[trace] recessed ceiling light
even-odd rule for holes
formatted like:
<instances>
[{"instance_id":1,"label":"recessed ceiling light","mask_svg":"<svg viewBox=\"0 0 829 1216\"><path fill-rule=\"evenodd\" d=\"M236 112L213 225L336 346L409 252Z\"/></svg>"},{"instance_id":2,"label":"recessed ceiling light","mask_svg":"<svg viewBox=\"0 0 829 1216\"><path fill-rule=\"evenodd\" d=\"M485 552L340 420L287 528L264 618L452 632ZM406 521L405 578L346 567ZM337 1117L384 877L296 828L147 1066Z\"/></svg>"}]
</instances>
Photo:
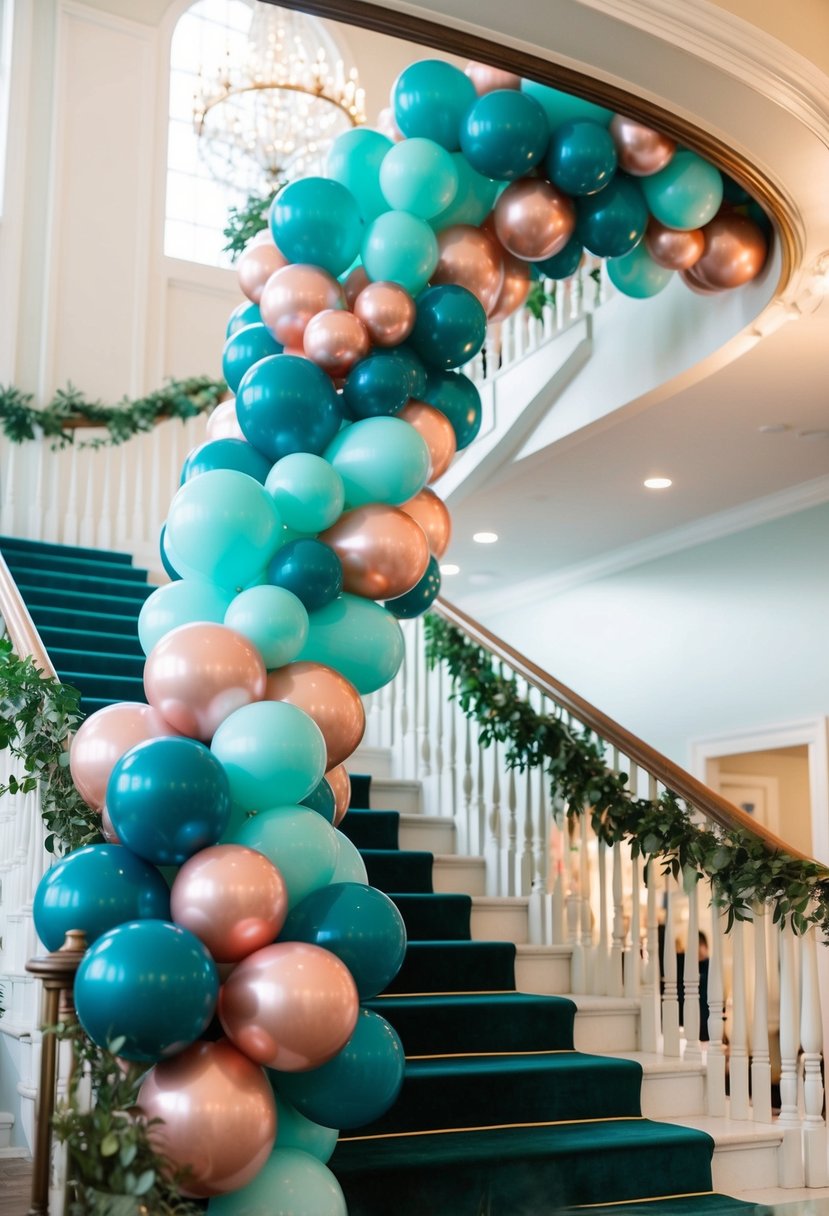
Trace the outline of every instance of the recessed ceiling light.
<instances>
[{"instance_id":1,"label":"recessed ceiling light","mask_svg":"<svg viewBox=\"0 0 829 1216\"><path fill-rule=\"evenodd\" d=\"M460 569L458 565L450 563L440 565L440 572L444 575L450 576L459 573Z\"/></svg>"},{"instance_id":2,"label":"recessed ceiling light","mask_svg":"<svg viewBox=\"0 0 829 1216\"><path fill-rule=\"evenodd\" d=\"M473 540L478 543L483 544L489 544L497 542L498 538L498 534L487 531L473 533Z\"/></svg>"},{"instance_id":3,"label":"recessed ceiling light","mask_svg":"<svg viewBox=\"0 0 829 1216\"><path fill-rule=\"evenodd\" d=\"M671 478L659 477L652 477L644 480L643 485L649 489L665 489L669 487L673 484Z\"/></svg>"},{"instance_id":4,"label":"recessed ceiling light","mask_svg":"<svg viewBox=\"0 0 829 1216\"><path fill-rule=\"evenodd\" d=\"M821 429L808 429L797 432L797 438L803 440L825 439L829 437L829 429L819 428Z\"/></svg>"},{"instance_id":5,"label":"recessed ceiling light","mask_svg":"<svg viewBox=\"0 0 829 1216\"><path fill-rule=\"evenodd\" d=\"M758 432L766 434L773 434L784 433L791 429L790 424L782 423L777 423L773 424L766 424L758 427Z\"/></svg>"}]
</instances>

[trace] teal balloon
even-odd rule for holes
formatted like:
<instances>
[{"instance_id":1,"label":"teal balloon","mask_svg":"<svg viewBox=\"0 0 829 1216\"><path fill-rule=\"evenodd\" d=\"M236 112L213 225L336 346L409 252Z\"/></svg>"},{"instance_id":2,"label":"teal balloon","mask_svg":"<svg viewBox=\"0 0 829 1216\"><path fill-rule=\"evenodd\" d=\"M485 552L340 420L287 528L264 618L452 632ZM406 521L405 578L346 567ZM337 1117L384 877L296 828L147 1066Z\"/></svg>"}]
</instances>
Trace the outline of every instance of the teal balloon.
<instances>
[{"instance_id":1,"label":"teal balloon","mask_svg":"<svg viewBox=\"0 0 829 1216\"><path fill-rule=\"evenodd\" d=\"M244 300L232 310L227 322L225 338L229 338L237 331L251 324L262 323L261 314L258 305L248 300Z\"/></svg>"},{"instance_id":2,"label":"teal balloon","mask_svg":"<svg viewBox=\"0 0 829 1216\"><path fill-rule=\"evenodd\" d=\"M281 1149L296 1149L308 1153L324 1163L328 1161L333 1153L340 1131L316 1123L306 1118L285 1098L274 1091L274 1095L277 1109L277 1135L276 1148Z\"/></svg>"},{"instance_id":3,"label":"teal balloon","mask_svg":"<svg viewBox=\"0 0 829 1216\"><path fill-rule=\"evenodd\" d=\"M169 548L166 525L166 521L162 524L159 536L159 553L163 569L170 579L174 581L181 579L182 576L174 566L169 553Z\"/></svg>"},{"instance_id":4,"label":"teal balloon","mask_svg":"<svg viewBox=\"0 0 829 1216\"><path fill-rule=\"evenodd\" d=\"M236 398L236 411L240 427L246 439L272 463L294 452L320 454L340 428L342 416L337 394L329 377L317 365L302 357L282 354L261 361L250 369L239 385Z\"/></svg>"},{"instance_id":5,"label":"teal balloon","mask_svg":"<svg viewBox=\"0 0 829 1216\"><path fill-rule=\"evenodd\" d=\"M258 482L246 474L233 470L215 470L193 478L178 490L170 506L166 527L171 556L178 555L188 568L182 569L175 563L181 574L186 576L188 569L215 581L223 588L241 588L252 582L264 569L280 542L281 521L272 498Z\"/></svg>"},{"instance_id":6,"label":"teal balloon","mask_svg":"<svg viewBox=\"0 0 829 1216\"><path fill-rule=\"evenodd\" d=\"M144 654L148 655L158 641L173 629L181 625L198 622L223 623L225 613L233 597L232 592L211 582L182 579L156 588L142 605L138 620L138 635Z\"/></svg>"},{"instance_id":7,"label":"teal balloon","mask_svg":"<svg viewBox=\"0 0 829 1216\"><path fill-rule=\"evenodd\" d=\"M542 106L531 97L516 90L496 90L479 97L466 115L461 126L461 147L466 158L478 173L499 181L510 181L525 175L541 162L550 137L549 125Z\"/></svg>"},{"instance_id":8,"label":"teal balloon","mask_svg":"<svg viewBox=\"0 0 829 1216\"><path fill-rule=\"evenodd\" d=\"M429 449L419 433L405 420L393 417L376 417L359 421L342 430L328 446L324 455L343 478L346 506L352 508L377 501L399 506L414 496L426 484L430 466Z\"/></svg>"},{"instance_id":9,"label":"teal balloon","mask_svg":"<svg viewBox=\"0 0 829 1216\"><path fill-rule=\"evenodd\" d=\"M461 373L430 370L426 388L420 399L440 410L450 421L455 432L458 450L467 447L474 439L480 430L482 415L480 395L476 386L468 377Z\"/></svg>"},{"instance_id":10,"label":"teal balloon","mask_svg":"<svg viewBox=\"0 0 829 1216\"><path fill-rule=\"evenodd\" d=\"M328 153L326 164L326 175L349 190L356 200L360 215L364 223L369 223L389 208L380 186L380 169L386 154L395 145L388 137L375 130L364 127L356 127L346 131L335 139Z\"/></svg>"},{"instance_id":11,"label":"teal balloon","mask_svg":"<svg viewBox=\"0 0 829 1216\"><path fill-rule=\"evenodd\" d=\"M563 191L574 196L592 195L605 187L612 178L617 169L617 155L614 141L607 127L587 120L574 120L561 125L553 132L545 160L545 166L550 180Z\"/></svg>"},{"instance_id":12,"label":"teal balloon","mask_svg":"<svg viewBox=\"0 0 829 1216\"><path fill-rule=\"evenodd\" d=\"M290 909L297 906L315 891L329 883L335 870L338 854L338 843L335 829L321 816L309 808L298 805L277 805L272 809L264 810L246 821L237 831L232 842L255 850L268 857L279 870L285 882Z\"/></svg>"},{"instance_id":13,"label":"teal balloon","mask_svg":"<svg viewBox=\"0 0 829 1216\"><path fill-rule=\"evenodd\" d=\"M303 799L300 805L310 808L319 814L332 825L336 814L336 800L332 789L327 780L323 779L307 797Z\"/></svg>"},{"instance_id":14,"label":"teal balloon","mask_svg":"<svg viewBox=\"0 0 829 1216\"><path fill-rule=\"evenodd\" d=\"M316 454L297 452L283 457L272 466L265 482L265 488L273 498L281 518L287 527L299 533L319 533L334 524L342 512L344 504L344 490L341 478L328 462Z\"/></svg>"},{"instance_id":15,"label":"teal balloon","mask_svg":"<svg viewBox=\"0 0 829 1216\"><path fill-rule=\"evenodd\" d=\"M83 931L89 944L95 942L101 935L124 921L142 919L167 919L170 915L169 890L158 870L123 847L107 844L93 844L78 849L64 856L45 872L36 889L33 906L34 923L38 936L48 951L58 950L63 944L67 931L74 929Z\"/></svg>"},{"instance_id":16,"label":"teal balloon","mask_svg":"<svg viewBox=\"0 0 829 1216\"><path fill-rule=\"evenodd\" d=\"M405 1058L401 1041L393 1027L377 1013L361 1008L354 1033L337 1056L319 1068L301 1073L276 1073L274 1080L277 1091L287 1097L306 1117L325 1125L336 1119L342 1130L360 1127L379 1118L393 1105L401 1089L404 1074Z\"/></svg>"},{"instance_id":17,"label":"teal balloon","mask_svg":"<svg viewBox=\"0 0 829 1216\"><path fill-rule=\"evenodd\" d=\"M358 254L362 237L362 223L358 203L351 191L339 182L325 178L310 176L293 181L281 190L272 203L269 216L270 229L278 248L290 262L312 264L323 268L336 277L343 272Z\"/></svg>"},{"instance_id":18,"label":"teal balloon","mask_svg":"<svg viewBox=\"0 0 829 1216\"><path fill-rule=\"evenodd\" d=\"M521 91L528 96L532 97L541 104L546 114L551 131L565 123L576 120L586 120L608 126L613 116L613 111L579 97L537 82L525 79L521 82Z\"/></svg>"},{"instance_id":19,"label":"teal balloon","mask_svg":"<svg viewBox=\"0 0 829 1216\"><path fill-rule=\"evenodd\" d=\"M437 561L433 555L429 561L426 571L415 587L401 596L385 602L385 606L397 619L412 619L425 613L440 593L441 583L440 569Z\"/></svg>"},{"instance_id":20,"label":"teal balloon","mask_svg":"<svg viewBox=\"0 0 829 1216\"><path fill-rule=\"evenodd\" d=\"M308 639L298 659L317 662L332 667L343 675L363 694L375 691L393 679L402 664L404 651L403 636L398 621L380 605L359 596L345 594L318 611L310 614Z\"/></svg>"},{"instance_id":21,"label":"teal balloon","mask_svg":"<svg viewBox=\"0 0 829 1216\"><path fill-rule=\"evenodd\" d=\"M267 669L271 670L291 662L301 650L307 638L308 628L308 613L302 602L288 590L272 585L264 584L243 590L233 599L225 614L224 623L249 639L260 653Z\"/></svg>"},{"instance_id":22,"label":"teal balloon","mask_svg":"<svg viewBox=\"0 0 829 1216\"><path fill-rule=\"evenodd\" d=\"M556 254L540 262L534 264L541 276L556 280L566 279L575 274L581 262L584 250L583 246L576 236L572 236L561 250Z\"/></svg>"},{"instance_id":23,"label":"teal balloon","mask_svg":"<svg viewBox=\"0 0 829 1216\"><path fill-rule=\"evenodd\" d=\"M723 200L735 206L751 203L751 197L749 193L732 178L728 174L721 173L723 184Z\"/></svg>"},{"instance_id":24,"label":"teal balloon","mask_svg":"<svg viewBox=\"0 0 829 1216\"><path fill-rule=\"evenodd\" d=\"M385 989L400 969L406 952L407 937L402 915L386 894L372 886L355 882L343 882L329 885L310 894L292 909L279 936L284 941L300 941L320 946L334 954L346 965L355 981L361 1001L369 999Z\"/></svg>"},{"instance_id":25,"label":"teal balloon","mask_svg":"<svg viewBox=\"0 0 829 1216\"><path fill-rule=\"evenodd\" d=\"M438 244L433 230L425 220L403 211L388 211L373 221L366 231L362 247L362 261L368 277L373 281L386 280L398 283L413 295L417 294L427 283L437 266L439 258Z\"/></svg>"},{"instance_id":26,"label":"teal balloon","mask_svg":"<svg viewBox=\"0 0 829 1216\"><path fill-rule=\"evenodd\" d=\"M222 361L223 375L231 391L235 393L245 373L263 358L280 353L283 348L261 321L235 330L227 339L223 350Z\"/></svg>"},{"instance_id":27,"label":"teal balloon","mask_svg":"<svg viewBox=\"0 0 829 1216\"><path fill-rule=\"evenodd\" d=\"M451 204L457 192L459 181L457 167L451 154L434 140L415 137L398 142L387 152L380 170L380 186L389 207L409 212L427 220L433 218Z\"/></svg>"},{"instance_id":28,"label":"teal balloon","mask_svg":"<svg viewBox=\"0 0 829 1216\"><path fill-rule=\"evenodd\" d=\"M322 734L315 722L301 710L285 702L262 701L244 706L230 714L220 725L211 742L211 751L224 767L229 780L231 797L238 807L247 811L259 811L279 805L298 803L312 791L322 778L325 770L326 750Z\"/></svg>"},{"instance_id":29,"label":"teal balloon","mask_svg":"<svg viewBox=\"0 0 829 1216\"><path fill-rule=\"evenodd\" d=\"M458 150L460 124L469 107L475 102L476 92L471 80L459 69L441 60L420 60L408 66L396 79L391 92L391 101L396 124L406 137L422 137L433 140L449 151Z\"/></svg>"},{"instance_id":30,"label":"teal balloon","mask_svg":"<svg viewBox=\"0 0 829 1216\"><path fill-rule=\"evenodd\" d=\"M271 561L266 571L266 577L271 584L290 592L298 599L308 612L315 612L337 598L342 590L343 578L342 566L338 556L329 546L317 540L298 538L283 545Z\"/></svg>"},{"instance_id":31,"label":"teal balloon","mask_svg":"<svg viewBox=\"0 0 829 1216\"><path fill-rule=\"evenodd\" d=\"M333 883L342 883L351 882L367 884L368 878L365 863L359 851L349 838L337 830L339 850L338 860L331 881Z\"/></svg>"},{"instance_id":32,"label":"teal balloon","mask_svg":"<svg viewBox=\"0 0 829 1216\"><path fill-rule=\"evenodd\" d=\"M581 198L577 202L577 218L575 236L587 250L600 257L621 257L636 246L643 237L648 219L648 209L638 184L619 171L602 191L597 194Z\"/></svg>"},{"instance_id":33,"label":"teal balloon","mask_svg":"<svg viewBox=\"0 0 829 1216\"><path fill-rule=\"evenodd\" d=\"M355 365L346 378L342 393L345 410L352 419L359 419L385 415L395 415L403 409L410 397L411 371L409 362L398 357L396 349L374 352Z\"/></svg>"},{"instance_id":34,"label":"teal balloon","mask_svg":"<svg viewBox=\"0 0 829 1216\"><path fill-rule=\"evenodd\" d=\"M315 1156L298 1149L277 1147L251 1182L235 1191L211 1198L207 1207L208 1216L347 1216L347 1206L339 1182L326 1165Z\"/></svg>"},{"instance_id":35,"label":"teal balloon","mask_svg":"<svg viewBox=\"0 0 829 1216\"><path fill-rule=\"evenodd\" d=\"M477 297L466 288L453 284L444 284L428 288L418 297L416 321L410 339L412 345L426 366L444 370L454 369L470 361L481 349L486 338L487 324L486 312Z\"/></svg>"},{"instance_id":36,"label":"teal balloon","mask_svg":"<svg viewBox=\"0 0 829 1216\"><path fill-rule=\"evenodd\" d=\"M194 739L182 737L164 737L145 741L127 750L114 766L107 785L106 804L113 826L124 846L146 860L160 866L180 865L195 853L216 843L226 828L231 814L230 788L224 769L207 747Z\"/></svg>"},{"instance_id":37,"label":"teal balloon","mask_svg":"<svg viewBox=\"0 0 829 1216\"><path fill-rule=\"evenodd\" d=\"M219 986L217 970L205 946L190 931L161 919L128 921L104 933L84 955L74 980L74 999L78 1019L89 1038L100 1047L107 1047L113 1040L124 1039L116 1054L131 1061L152 1062L178 1054L203 1034L214 1014Z\"/></svg>"},{"instance_id":38,"label":"teal balloon","mask_svg":"<svg viewBox=\"0 0 829 1216\"><path fill-rule=\"evenodd\" d=\"M723 199L723 180L718 168L688 149L677 151L668 165L656 173L640 179L640 185L650 211L659 222L670 228L685 230L700 228L717 214Z\"/></svg>"},{"instance_id":39,"label":"teal balloon","mask_svg":"<svg viewBox=\"0 0 829 1216\"><path fill-rule=\"evenodd\" d=\"M405 361L409 377L409 396L421 400L426 389L427 379L427 372L425 366L420 358L408 344L402 344L394 348L394 353L397 358Z\"/></svg>"},{"instance_id":40,"label":"teal balloon","mask_svg":"<svg viewBox=\"0 0 829 1216\"><path fill-rule=\"evenodd\" d=\"M621 293L635 299L645 299L656 295L667 286L674 274L672 270L660 266L653 260L642 242L629 253L619 258L607 259L606 268L609 279Z\"/></svg>"},{"instance_id":41,"label":"teal balloon","mask_svg":"<svg viewBox=\"0 0 829 1216\"><path fill-rule=\"evenodd\" d=\"M486 219L495 203L502 184L477 172L461 152L454 152L452 156L458 176L458 187L454 198L448 206L429 221L436 232L458 224L478 226Z\"/></svg>"},{"instance_id":42,"label":"teal balloon","mask_svg":"<svg viewBox=\"0 0 829 1216\"><path fill-rule=\"evenodd\" d=\"M180 478L180 485L203 473L219 469L233 469L245 473L264 485L272 463L247 442L236 438L222 438L204 443L189 453L184 462Z\"/></svg>"}]
</instances>

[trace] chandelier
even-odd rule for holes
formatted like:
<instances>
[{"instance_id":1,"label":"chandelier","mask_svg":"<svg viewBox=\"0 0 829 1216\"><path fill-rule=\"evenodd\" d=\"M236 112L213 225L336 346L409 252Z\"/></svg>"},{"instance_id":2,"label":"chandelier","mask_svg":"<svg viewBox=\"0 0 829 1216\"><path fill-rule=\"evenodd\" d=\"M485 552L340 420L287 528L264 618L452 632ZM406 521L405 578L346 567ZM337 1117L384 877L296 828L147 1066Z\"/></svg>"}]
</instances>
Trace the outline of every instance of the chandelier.
<instances>
[{"instance_id":1,"label":"chandelier","mask_svg":"<svg viewBox=\"0 0 829 1216\"><path fill-rule=\"evenodd\" d=\"M364 96L355 67L347 71L332 39L317 18L257 2L253 12L246 50L237 60L228 48L225 62L210 78L201 70L194 100L194 124L201 155L214 179L246 192L266 194L279 183L301 176L322 173L326 154L333 140L346 129L365 123Z\"/></svg>"}]
</instances>

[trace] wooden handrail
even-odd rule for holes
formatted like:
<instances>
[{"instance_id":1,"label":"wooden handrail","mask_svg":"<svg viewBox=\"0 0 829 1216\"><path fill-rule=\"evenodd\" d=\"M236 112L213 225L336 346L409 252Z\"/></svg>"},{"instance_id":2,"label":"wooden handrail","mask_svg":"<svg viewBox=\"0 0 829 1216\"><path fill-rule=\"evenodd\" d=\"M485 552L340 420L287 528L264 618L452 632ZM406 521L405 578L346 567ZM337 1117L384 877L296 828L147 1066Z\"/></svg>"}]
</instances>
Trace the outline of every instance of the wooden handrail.
<instances>
[{"instance_id":1,"label":"wooden handrail","mask_svg":"<svg viewBox=\"0 0 829 1216\"><path fill-rule=\"evenodd\" d=\"M4 557L0 553L0 614L5 622L8 634L17 655L22 658L30 655L45 676L57 678L57 674L29 612L22 598Z\"/></svg>"},{"instance_id":2,"label":"wooden handrail","mask_svg":"<svg viewBox=\"0 0 829 1216\"><path fill-rule=\"evenodd\" d=\"M443 599L438 599L432 606L444 619L456 626L474 642L508 665L513 671L578 719L581 723L661 782L674 793L721 827L746 831L759 838L772 851L781 851L797 859L815 862L812 858L796 849L758 823L740 808L707 786L671 760L653 748L556 679L460 609Z\"/></svg>"}]
</instances>

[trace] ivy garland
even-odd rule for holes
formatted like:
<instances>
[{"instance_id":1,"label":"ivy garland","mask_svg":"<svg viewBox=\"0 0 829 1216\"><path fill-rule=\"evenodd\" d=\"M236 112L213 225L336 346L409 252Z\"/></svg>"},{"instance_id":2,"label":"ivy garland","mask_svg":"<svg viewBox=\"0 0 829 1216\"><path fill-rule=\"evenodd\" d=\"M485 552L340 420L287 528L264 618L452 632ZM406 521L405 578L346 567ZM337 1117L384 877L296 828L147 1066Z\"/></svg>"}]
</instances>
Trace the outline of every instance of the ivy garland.
<instances>
[{"instance_id":1,"label":"ivy garland","mask_svg":"<svg viewBox=\"0 0 829 1216\"><path fill-rule=\"evenodd\" d=\"M433 613L425 618L427 659L431 668L443 662L452 680L454 698L466 716L478 724L480 745L488 747L496 741L503 745L505 766L512 769L542 768L548 774L554 804L563 805L571 820L588 809L595 834L609 845L627 840L633 856L642 856L689 884L706 877L712 881L717 902L727 912L727 932L736 920L748 920L756 901L771 902L774 924L788 921L798 934L814 925L825 934L829 931L829 871L817 863L796 859L781 851L770 851L759 838L744 830L702 825L694 819L688 807L669 789L657 799L640 798L627 789L628 775L607 769L601 741L590 729L573 727L555 714L540 714L520 695L516 677L502 675L490 653L470 640L461 630Z\"/></svg>"},{"instance_id":2,"label":"ivy garland","mask_svg":"<svg viewBox=\"0 0 829 1216\"><path fill-rule=\"evenodd\" d=\"M242 206L229 208L227 222L222 234L228 239L223 250L231 255L231 260L235 262L253 238L260 232L268 227L268 214L272 201L284 183L279 183L266 196L256 193L250 194Z\"/></svg>"}]
</instances>

